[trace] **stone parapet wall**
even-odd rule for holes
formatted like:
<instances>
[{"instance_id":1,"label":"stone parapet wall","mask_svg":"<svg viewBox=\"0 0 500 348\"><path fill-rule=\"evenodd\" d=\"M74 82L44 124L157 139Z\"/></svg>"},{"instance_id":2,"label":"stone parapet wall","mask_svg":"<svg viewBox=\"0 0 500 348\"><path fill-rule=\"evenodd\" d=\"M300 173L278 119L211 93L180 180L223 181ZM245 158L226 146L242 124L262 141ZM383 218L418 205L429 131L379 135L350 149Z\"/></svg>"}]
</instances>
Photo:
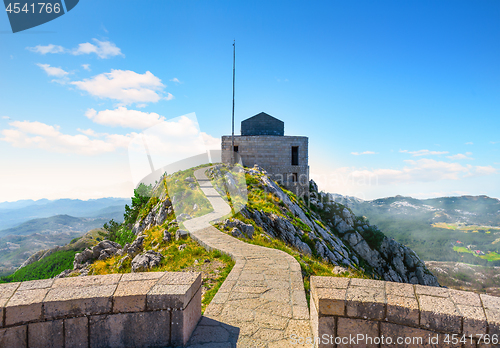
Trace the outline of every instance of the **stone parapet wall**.
<instances>
[{"instance_id":1,"label":"stone parapet wall","mask_svg":"<svg viewBox=\"0 0 500 348\"><path fill-rule=\"evenodd\" d=\"M265 169L273 180L281 182L285 187L301 197L309 188L308 144L308 138L300 136L234 136L234 145L238 147L238 153L242 160L243 165L247 167L252 167L256 164ZM231 159L231 136L223 136L221 146L223 163L230 163ZM298 157L299 165L291 165L292 161L292 146L299 146ZM293 173L297 173L297 182L293 182Z\"/></svg>"},{"instance_id":2,"label":"stone parapet wall","mask_svg":"<svg viewBox=\"0 0 500 348\"><path fill-rule=\"evenodd\" d=\"M436 287L363 279L332 277L311 277L311 295L310 312L311 324L316 347L483 347L500 347L500 297Z\"/></svg>"},{"instance_id":3,"label":"stone parapet wall","mask_svg":"<svg viewBox=\"0 0 500 348\"><path fill-rule=\"evenodd\" d=\"M119 274L40 280L17 283L0 284L0 347L122 347L181 346L186 344L201 316L201 274L190 272L147 272L141 273Z\"/></svg>"}]
</instances>

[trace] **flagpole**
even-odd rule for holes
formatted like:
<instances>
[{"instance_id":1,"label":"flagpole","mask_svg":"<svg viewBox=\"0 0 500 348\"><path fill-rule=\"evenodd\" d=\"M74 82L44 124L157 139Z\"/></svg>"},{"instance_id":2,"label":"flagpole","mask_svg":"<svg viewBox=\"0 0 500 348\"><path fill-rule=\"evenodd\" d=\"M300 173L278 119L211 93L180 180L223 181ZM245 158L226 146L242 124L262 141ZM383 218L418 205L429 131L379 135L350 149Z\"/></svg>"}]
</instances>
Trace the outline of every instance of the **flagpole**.
<instances>
[{"instance_id":1,"label":"flagpole","mask_svg":"<svg viewBox=\"0 0 500 348\"><path fill-rule=\"evenodd\" d=\"M232 106L232 138L231 157L231 165L235 165L234 154L234 107L235 87L235 41L233 41L233 87Z\"/></svg>"}]
</instances>

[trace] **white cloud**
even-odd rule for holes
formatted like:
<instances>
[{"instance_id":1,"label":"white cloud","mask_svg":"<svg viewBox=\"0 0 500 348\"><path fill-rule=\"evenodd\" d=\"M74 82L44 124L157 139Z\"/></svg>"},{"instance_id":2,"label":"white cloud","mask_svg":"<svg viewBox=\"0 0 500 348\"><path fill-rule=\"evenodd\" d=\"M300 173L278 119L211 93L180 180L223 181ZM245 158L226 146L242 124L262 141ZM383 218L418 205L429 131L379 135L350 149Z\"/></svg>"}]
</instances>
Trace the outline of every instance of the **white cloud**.
<instances>
[{"instance_id":1,"label":"white cloud","mask_svg":"<svg viewBox=\"0 0 500 348\"><path fill-rule=\"evenodd\" d=\"M221 140L220 138L216 138L204 132L202 132L200 133L206 148L208 149L215 150L220 150L221 148Z\"/></svg>"},{"instance_id":2,"label":"white cloud","mask_svg":"<svg viewBox=\"0 0 500 348\"><path fill-rule=\"evenodd\" d=\"M473 154L471 152L467 152L464 154L458 154L450 156L445 156L448 158L454 160L462 160L469 159L467 160L472 160L474 159L469 156Z\"/></svg>"},{"instance_id":3,"label":"white cloud","mask_svg":"<svg viewBox=\"0 0 500 348\"><path fill-rule=\"evenodd\" d=\"M363 170L352 170L350 173L354 180L368 180L372 182L376 182L381 185L389 185L406 183L429 182L433 182L443 180L457 180L463 177L467 176L476 171L478 167L466 166L456 163L452 163L430 159L422 159L418 160L409 160L405 161L408 165L400 169L385 169ZM483 170L481 174L486 174L487 170Z\"/></svg>"},{"instance_id":4,"label":"white cloud","mask_svg":"<svg viewBox=\"0 0 500 348\"><path fill-rule=\"evenodd\" d=\"M404 153L408 153L415 157L419 156L436 155L441 155L450 153L447 151L432 151L425 149L424 150L412 151L405 150L401 150L398 152Z\"/></svg>"},{"instance_id":5,"label":"white cloud","mask_svg":"<svg viewBox=\"0 0 500 348\"><path fill-rule=\"evenodd\" d=\"M48 76L63 77L69 74L69 73L62 69L58 67L52 67L48 64L42 64L38 63L36 65L43 69L47 74Z\"/></svg>"},{"instance_id":6,"label":"white cloud","mask_svg":"<svg viewBox=\"0 0 500 348\"><path fill-rule=\"evenodd\" d=\"M371 151L365 151L360 153L358 152L351 152L352 155L357 155L355 156L362 155L367 155L376 154L375 152Z\"/></svg>"},{"instance_id":7,"label":"white cloud","mask_svg":"<svg viewBox=\"0 0 500 348\"><path fill-rule=\"evenodd\" d=\"M89 129L84 130L79 128L76 130L88 136L95 137L99 136L99 134L94 131L95 130Z\"/></svg>"},{"instance_id":8,"label":"white cloud","mask_svg":"<svg viewBox=\"0 0 500 348\"><path fill-rule=\"evenodd\" d=\"M131 128L145 129L165 120L165 118L155 113L149 113L136 110L130 110L124 107L119 107L114 110L106 110L97 112L95 109L88 109L85 115L94 122L102 125L113 126L113 127L117 126Z\"/></svg>"},{"instance_id":9,"label":"white cloud","mask_svg":"<svg viewBox=\"0 0 500 348\"><path fill-rule=\"evenodd\" d=\"M174 77L175 78L169 80L172 82L179 83L182 83L179 79Z\"/></svg>"},{"instance_id":10,"label":"white cloud","mask_svg":"<svg viewBox=\"0 0 500 348\"><path fill-rule=\"evenodd\" d=\"M163 99L167 100L171 100L174 99L174 96L170 93L167 92L167 96Z\"/></svg>"},{"instance_id":11,"label":"white cloud","mask_svg":"<svg viewBox=\"0 0 500 348\"><path fill-rule=\"evenodd\" d=\"M2 119L10 119L10 117L6 116L2 116Z\"/></svg>"},{"instance_id":12,"label":"white cloud","mask_svg":"<svg viewBox=\"0 0 500 348\"><path fill-rule=\"evenodd\" d=\"M33 52L39 53L43 55L50 53L54 54L57 53L64 53L66 50L61 46L50 44L45 46L41 45L38 45L34 47L27 47L27 49Z\"/></svg>"},{"instance_id":13,"label":"white cloud","mask_svg":"<svg viewBox=\"0 0 500 348\"><path fill-rule=\"evenodd\" d=\"M92 54L96 54L100 58L104 59L109 58L116 56L124 56L120 49L113 43L109 41L101 41L95 38L91 40L95 43L88 42L79 44L77 48L71 49L67 49L61 46L57 45L50 44L45 46L39 45L32 47L26 47L30 51L44 55L48 53L69 53L73 55Z\"/></svg>"},{"instance_id":14,"label":"white cloud","mask_svg":"<svg viewBox=\"0 0 500 348\"><path fill-rule=\"evenodd\" d=\"M81 65L85 70L90 71L91 71L90 66L90 64L83 64Z\"/></svg>"},{"instance_id":15,"label":"white cloud","mask_svg":"<svg viewBox=\"0 0 500 348\"><path fill-rule=\"evenodd\" d=\"M474 167L470 166L471 172L465 176L468 177L476 177L494 174L498 173L497 169L491 166L476 166Z\"/></svg>"},{"instance_id":16,"label":"white cloud","mask_svg":"<svg viewBox=\"0 0 500 348\"><path fill-rule=\"evenodd\" d=\"M81 81L70 82L81 90L88 92L91 95L102 99L107 98L116 100L123 104L158 102L161 98L161 93L164 87L160 79L148 71L142 75L129 70L111 70L111 72L97 75L89 79L85 79ZM174 98L169 92L166 98Z\"/></svg>"},{"instance_id":17,"label":"white cloud","mask_svg":"<svg viewBox=\"0 0 500 348\"><path fill-rule=\"evenodd\" d=\"M89 54L94 53L100 58L104 59L120 55L124 56L119 48L113 43L109 41L101 41L97 39L92 39L95 44L90 43L88 42L79 44L78 47L72 50L70 54L76 55Z\"/></svg>"},{"instance_id":18,"label":"white cloud","mask_svg":"<svg viewBox=\"0 0 500 348\"><path fill-rule=\"evenodd\" d=\"M465 145L473 145L473 142L466 142Z\"/></svg>"},{"instance_id":19,"label":"white cloud","mask_svg":"<svg viewBox=\"0 0 500 348\"><path fill-rule=\"evenodd\" d=\"M68 153L74 153L86 155L93 155L116 151L118 148L126 148L130 141L131 137L137 134L133 133L125 135L111 134L102 134L103 139L91 139L87 136L82 134L72 135L60 133L59 126L52 126L40 122L20 121L15 121L8 124L13 128L1 130L0 132L3 136L0 140L10 143L12 146L20 148L40 148L51 152ZM90 134L90 129L85 133Z\"/></svg>"}]
</instances>

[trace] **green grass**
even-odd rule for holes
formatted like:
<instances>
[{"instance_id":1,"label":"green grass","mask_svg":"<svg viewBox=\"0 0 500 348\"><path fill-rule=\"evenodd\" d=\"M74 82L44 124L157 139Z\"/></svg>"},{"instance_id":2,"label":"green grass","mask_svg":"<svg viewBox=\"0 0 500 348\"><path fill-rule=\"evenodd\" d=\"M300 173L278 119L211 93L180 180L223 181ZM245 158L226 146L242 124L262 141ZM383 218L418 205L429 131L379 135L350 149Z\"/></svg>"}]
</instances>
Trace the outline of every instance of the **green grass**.
<instances>
[{"instance_id":1,"label":"green grass","mask_svg":"<svg viewBox=\"0 0 500 348\"><path fill-rule=\"evenodd\" d=\"M37 261L20 269L14 273L8 276L0 278L0 282L18 282L41 279L46 279L51 278L59 274L66 269L72 269L74 257L77 251L73 250L68 250L64 251L57 251L45 258L39 261Z\"/></svg>"}]
</instances>

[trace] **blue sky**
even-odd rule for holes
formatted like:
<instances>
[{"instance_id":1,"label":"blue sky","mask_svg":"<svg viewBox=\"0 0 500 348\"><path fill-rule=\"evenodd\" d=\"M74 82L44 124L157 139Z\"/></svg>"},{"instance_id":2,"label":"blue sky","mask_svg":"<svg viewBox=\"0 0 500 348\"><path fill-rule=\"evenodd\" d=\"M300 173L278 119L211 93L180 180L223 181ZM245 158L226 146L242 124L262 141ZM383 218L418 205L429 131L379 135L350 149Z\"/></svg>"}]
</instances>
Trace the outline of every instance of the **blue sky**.
<instances>
[{"instance_id":1,"label":"blue sky","mask_svg":"<svg viewBox=\"0 0 500 348\"><path fill-rule=\"evenodd\" d=\"M107 196L131 196L133 186L127 148L131 135L139 133L156 122L194 113L208 145L217 146L220 135L230 134L232 63L232 41L236 38L237 58L236 95L236 131L241 120L263 111L285 121L285 134L309 136L309 162L311 175L323 190L371 199L399 194L420 198L467 194L500 197L500 2L496 1L327 1L323 2L275 1L232 2L228 1L104 1L84 0L64 16L36 28L12 35L6 12L0 16L0 201L47 198L95 198Z\"/></svg>"}]
</instances>

